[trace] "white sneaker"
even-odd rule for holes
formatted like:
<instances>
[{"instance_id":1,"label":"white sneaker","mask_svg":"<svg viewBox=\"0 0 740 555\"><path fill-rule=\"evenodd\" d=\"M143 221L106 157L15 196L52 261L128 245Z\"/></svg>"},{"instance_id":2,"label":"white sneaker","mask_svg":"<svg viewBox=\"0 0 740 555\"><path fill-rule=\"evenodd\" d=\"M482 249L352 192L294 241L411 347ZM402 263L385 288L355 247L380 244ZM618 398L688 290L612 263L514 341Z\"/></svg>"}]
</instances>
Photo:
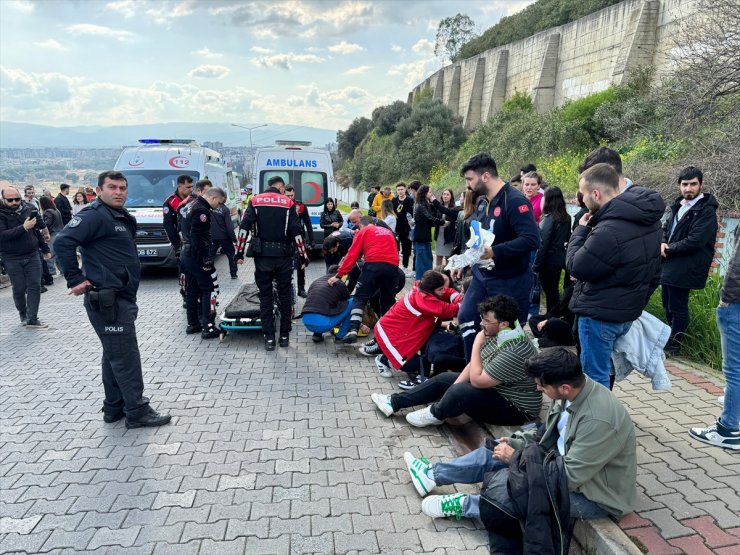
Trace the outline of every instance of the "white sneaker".
<instances>
[{"instance_id":1,"label":"white sneaker","mask_svg":"<svg viewBox=\"0 0 740 555\"><path fill-rule=\"evenodd\" d=\"M408 278L415 278L416 276L416 275L415 271L412 271L405 273L405 277Z\"/></svg>"},{"instance_id":2,"label":"white sneaker","mask_svg":"<svg viewBox=\"0 0 740 555\"><path fill-rule=\"evenodd\" d=\"M378 393L374 393L370 395L372 400L376 406L386 417L390 417L394 412L393 408L391 404L391 400L390 395Z\"/></svg>"},{"instance_id":3,"label":"white sneaker","mask_svg":"<svg viewBox=\"0 0 740 555\"><path fill-rule=\"evenodd\" d=\"M424 458L417 459L409 452L404 452L404 458L405 462L412 479L412 482L420 496L424 497L436 486L436 482L428 477L428 472L431 468L431 464Z\"/></svg>"},{"instance_id":4,"label":"white sneaker","mask_svg":"<svg viewBox=\"0 0 740 555\"><path fill-rule=\"evenodd\" d=\"M441 518L454 516L458 521L463 515L463 504L468 494L460 493L447 495L433 495L425 498L422 502L421 508L423 513L433 518Z\"/></svg>"},{"instance_id":5,"label":"white sneaker","mask_svg":"<svg viewBox=\"0 0 740 555\"><path fill-rule=\"evenodd\" d=\"M431 414L431 406L407 414L406 419L409 424L416 427L424 427L443 424L443 421L438 419Z\"/></svg>"},{"instance_id":6,"label":"white sneaker","mask_svg":"<svg viewBox=\"0 0 740 555\"><path fill-rule=\"evenodd\" d=\"M387 365L382 362L382 354L375 357L375 363L380 376L383 377L388 378L393 376L393 369Z\"/></svg>"},{"instance_id":7,"label":"white sneaker","mask_svg":"<svg viewBox=\"0 0 740 555\"><path fill-rule=\"evenodd\" d=\"M723 395L724 396L719 396L717 399L717 403L721 406L723 407L724 406L725 396Z\"/></svg>"}]
</instances>

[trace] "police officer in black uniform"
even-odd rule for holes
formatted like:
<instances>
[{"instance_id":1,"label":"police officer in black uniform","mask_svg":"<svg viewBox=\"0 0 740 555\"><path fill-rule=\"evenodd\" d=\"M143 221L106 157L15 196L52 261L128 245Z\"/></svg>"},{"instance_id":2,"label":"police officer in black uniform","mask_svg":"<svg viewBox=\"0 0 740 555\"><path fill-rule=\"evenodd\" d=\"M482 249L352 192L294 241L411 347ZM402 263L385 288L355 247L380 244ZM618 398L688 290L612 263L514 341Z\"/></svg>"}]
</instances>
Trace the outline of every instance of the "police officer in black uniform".
<instances>
[{"instance_id":1,"label":"police officer in black uniform","mask_svg":"<svg viewBox=\"0 0 740 555\"><path fill-rule=\"evenodd\" d=\"M181 245L178 223L178 210L189 202L193 200L192 194L193 188L193 178L187 174L178 175L177 182L177 187L176 191L166 198L163 204L163 225L166 234L173 248L178 265L181 285L180 291L184 301L185 295L184 272L180 259Z\"/></svg>"},{"instance_id":2,"label":"police officer in black uniform","mask_svg":"<svg viewBox=\"0 0 740 555\"><path fill-rule=\"evenodd\" d=\"M240 226L236 259L241 264L245 254L254 258L255 268L255 280L260 292L260 314L266 350L271 351L275 349L275 327L273 315L273 279L277 284L278 296L280 307L280 332L279 343L281 347L288 347L291 327L292 298L291 289L293 248L297 248L301 265L306 266L308 262L298 217L293 201L285 196L285 183L281 177L275 176L268 180L268 187L263 193L253 196L250 200ZM248 232L252 234L249 247L245 248Z\"/></svg>"},{"instance_id":3,"label":"police officer in black uniform","mask_svg":"<svg viewBox=\"0 0 740 555\"><path fill-rule=\"evenodd\" d=\"M226 193L221 188L209 188L203 196L198 196L190 205L185 218L183 229L188 234L182 236L183 246L181 257L182 264L186 274L186 297L188 325L185 332L189 334L200 332L203 339L209 339L219 336L219 330L215 327L216 305L216 297L218 289L217 275L214 266L210 229L211 225L212 209L218 207L221 202L226 200Z\"/></svg>"},{"instance_id":4,"label":"police officer in black uniform","mask_svg":"<svg viewBox=\"0 0 740 555\"><path fill-rule=\"evenodd\" d=\"M104 421L108 423L116 422L125 416L127 428L160 426L170 422L172 416L160 414L150 407L148 398L143 396L144 388L140 356L135 329L135 322L138 311L136 299L140 278L140 266L135 241L136 221L124 208L127 195L127 179L119 172L107 171L98 176L97 198L85 210L77 214L58 235L55 242L55 250L72 295L85 295L84 305L91 323L102 344L102 378L105 394L103 406ZM82 255L82 271L78 266L76 251L79 247Z\"/></svg>"}]
</instances>

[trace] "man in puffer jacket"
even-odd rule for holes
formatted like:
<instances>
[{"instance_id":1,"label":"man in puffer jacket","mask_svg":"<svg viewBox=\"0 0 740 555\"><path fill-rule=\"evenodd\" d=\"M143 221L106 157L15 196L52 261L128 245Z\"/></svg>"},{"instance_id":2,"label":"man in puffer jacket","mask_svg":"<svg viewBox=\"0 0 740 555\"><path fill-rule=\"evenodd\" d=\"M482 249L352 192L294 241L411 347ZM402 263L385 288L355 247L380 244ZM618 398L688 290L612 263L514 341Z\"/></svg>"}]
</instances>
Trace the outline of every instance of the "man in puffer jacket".
<instances>
[{"instance_id":1,"label":"man in puffer jacket","mask_svg":"<svg viewBox=\"0 0 740 555\"><path fill-rule=\"evenodd\" d=\"M581 351L581 360L584 373L606 387L610 388L611 355L615 341L628 331L633 321L639 317L660 280L660 268L661 218L665 210L665 204L657 192L634 185L620 194L619 189L619 175L610 165L599 163L582 172L579 187L589 212L583 215L571 237L566 256L566 269L577 281L569 307L579 318L578 329Z\"/></svg>"}]
</instances>

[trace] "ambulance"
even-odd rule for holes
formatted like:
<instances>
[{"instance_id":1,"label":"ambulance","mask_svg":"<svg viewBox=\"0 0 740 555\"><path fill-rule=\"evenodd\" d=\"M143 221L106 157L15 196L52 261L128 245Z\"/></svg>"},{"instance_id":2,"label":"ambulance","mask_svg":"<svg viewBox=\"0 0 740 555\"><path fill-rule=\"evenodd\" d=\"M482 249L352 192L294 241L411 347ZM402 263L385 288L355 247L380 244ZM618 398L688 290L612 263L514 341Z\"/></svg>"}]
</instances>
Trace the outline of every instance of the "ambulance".
<instances>
[{"instance_id":1,"label":"ambulance","mask_svg":"<svg viewBox=\"0 0 740 555\"><path fill-rule=\"evenodd\" d=\"M177 189L177 176L184 174L192 177L194 183L201 179L209 179L215 187L221 187L227 194L227 205L230 209L234 226L238 225L242 210L240 204L239 181L221 154L190 139L141 139L138 146L124 148L113 169L122 172L128 180L128 195L125 208L138 220L136 243L141 265L152 266L177 267L174 251L164 230L162 208L165 199Z\"/></svg>"},{"instance_id":2,"label":"ambulance","mask_svg":"<svg viewBox=\"0 0 740 555\"><path fill-rule=\"evenodd\" d=\"M311 143L306 141L277 141L275 146L259 148L255 153L251 181L255 186L254 194L265 192L269 178L280 175L286 184L294 187L296 200L302 201L306 206L310 216L314 233L314 242L311 248L320 249L323 242L323 231L319 224L320 216L323 211L324 202L330 198L336 200L336 183L334 177L332 159L329 150L311 147Z\"/></svg>"}]
</instances>

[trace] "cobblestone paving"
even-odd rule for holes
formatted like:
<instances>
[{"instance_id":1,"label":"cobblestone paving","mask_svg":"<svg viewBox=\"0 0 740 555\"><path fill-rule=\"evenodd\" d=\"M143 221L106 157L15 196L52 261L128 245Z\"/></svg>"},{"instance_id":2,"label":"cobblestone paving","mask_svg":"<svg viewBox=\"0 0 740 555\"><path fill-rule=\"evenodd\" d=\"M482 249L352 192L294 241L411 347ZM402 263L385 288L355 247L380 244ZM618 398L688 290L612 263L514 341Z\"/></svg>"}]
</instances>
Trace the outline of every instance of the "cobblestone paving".
<instances>
[{"instance_id":1,"label":"cobblestone paving","mask_svg":"<svg viewBox=\"0 0 740 555\"><path fill-rule=\"evenodd\" d=\"M290 348L265 353L259 334L234 334L221 343L184 335L185 320L173 276L150 272L141 284L138 328L147 392L156 408L173 413L173 424L160 429L126 430L122 422L106 426L101 420L100 345L87 321L80 299L69 298L61 280L42 296L40 317L51 325L47 331L20 328L9 289L0 289L0 553L220 554L225 553L488 553L486 534L469 521L434 521L420 514L420 499L411 485L401 457L404 451L420 452L434 461L453 457L449 441L436 429L412 429L402 418L386 419L375 410L368 395L375 390L391 391L395 382L375 376L372 360L332 341L315 346L301 324L295 325ZM652 554L740 554L740 455L688 440L686 427L709 422L719 413L717 383L676 362L670 364L675 389L656 395L644 379L635 376L617 386L617 394L627 405L638 428L638 509L619 525ZM240 269L240 280L221 284L224 303L253 275L250 263ZM309 269L309 280L324 269L318 260ZM224 260L219 261L220 275L228 275Z\"/></svg>"},{"instance_id":2,"label":"cobblestone paving","mask_svg":"<svg viewBox=\"0 0 740 555\"><path fill-rule=\"evenodd\" d=\"M160 429L126 430L122 421L109 425L101 421L100 345L88 323L80 299L68 297L61 279L42 296L40 318L51 325L46 331L20 328L9 289L0 289L0 553L220 554L225 553L487 553L487 536L471 522L432 521L420 513L420 499L409 482L401 454L407 449L434 459L452 457L451 445L437 429L413 430L401 419L388 420L376 411L369 398L371 391L392 389L387 380L376 375L372 361L330 341L315 346L301 324L295 326L290 347L266 354L259 334L242 333L229 336L224 343L184 335L185 319L173 275L147 273L140 289L138 331L147 392L155 408L172 413L174 423ZM243 281L254 279L251 262L240 269L240 280L222 282L222 299L228 302ZM324 270L320 259L310 266L309 279ZM218 264L221 276L229 276L223 258Z\"/></svg>"}]
</instances>

